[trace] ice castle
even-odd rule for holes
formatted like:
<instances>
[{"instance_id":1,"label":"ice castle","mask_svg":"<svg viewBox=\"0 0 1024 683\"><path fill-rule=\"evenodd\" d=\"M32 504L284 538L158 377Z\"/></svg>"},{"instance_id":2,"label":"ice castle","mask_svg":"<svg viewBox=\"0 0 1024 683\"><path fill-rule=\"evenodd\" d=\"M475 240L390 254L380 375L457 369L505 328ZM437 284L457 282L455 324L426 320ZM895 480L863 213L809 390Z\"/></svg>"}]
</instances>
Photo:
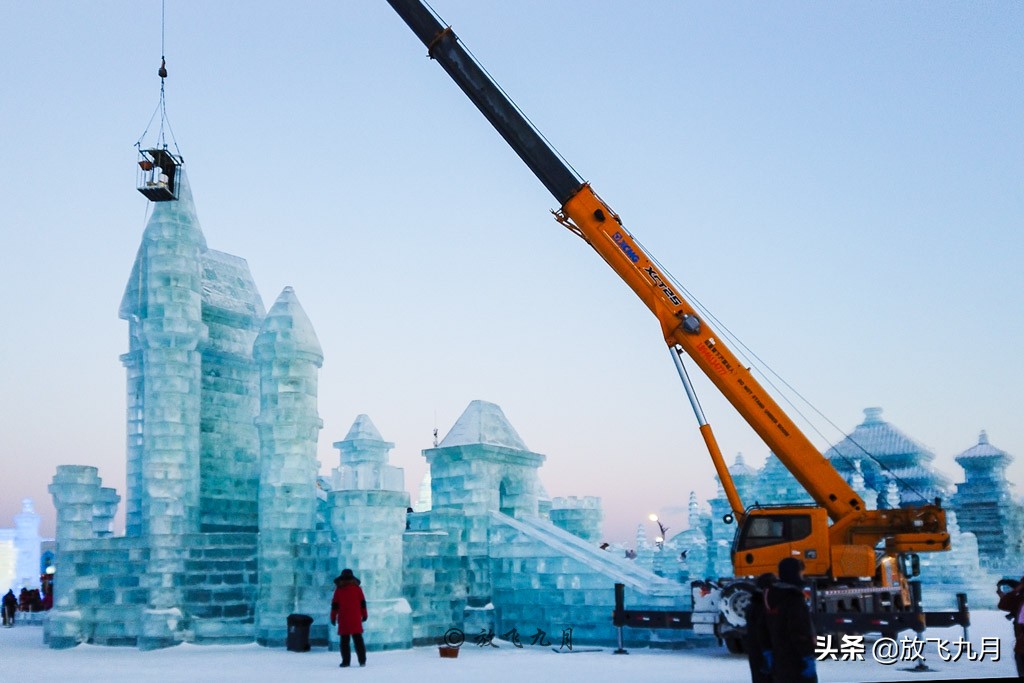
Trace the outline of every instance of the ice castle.
<instances>
[{"instance_id":1,"label":"ice castle","mask_svg":"<svg viewBox=\"0 0 1024 683\"><path fill-rule=\"evenodd\" d=\"M127 433L126 532L114 537L111 527L121 496L88 465L60 465L50 487L57 514L55 604L43 632L51 648L70 647L83 642L154 649L184 642L285 644L288 614L312 614L311 642L338 645L326 621L333 577L348 566L361 578L368 601L367 642L370 648L391 649L438 642L449 628L460 628L467 636L545 633L554 640L571 627L575 643L612 643L616 634L611 622L615 582L626 584L626 603L635 608L687 609L690 593L679 581L659 576L599 547L602 516L600 500L591 496L548 499L538 475L546 456L530 450L496 404L473 400L442 441L422 452L431 468L427 504L412 512L402 469L389 464L390 444L366 415L359 415L344 438L334 443L340 458L330 477L320 477L316 448L322 424L317 408L318 376L324 357L313 327L292 289L286 287L267 312L244 259L207 248L187 179L181 172L178 200L155 203L121 302L120 316L129 323L129 350L121 358L127 373ZM630 641L689 642L696 638L689 632L638 631Z\"/></svg>"}]
</instances>

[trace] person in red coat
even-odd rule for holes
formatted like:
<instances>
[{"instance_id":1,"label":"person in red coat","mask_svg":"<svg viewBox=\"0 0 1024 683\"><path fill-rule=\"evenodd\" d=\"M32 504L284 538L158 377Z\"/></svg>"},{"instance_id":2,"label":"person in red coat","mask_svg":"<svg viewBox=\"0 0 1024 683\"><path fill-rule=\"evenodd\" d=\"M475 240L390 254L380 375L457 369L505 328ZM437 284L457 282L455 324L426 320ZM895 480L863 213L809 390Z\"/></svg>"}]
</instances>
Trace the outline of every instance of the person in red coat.
<instances>
[{"instance_id":1,"label":"person in red coat","mask_svg":"<svg viewBox=\"0 0 1024 683\"><path fill-rule=\"evenodd\" d=\"M366 666L366 652L362 624L368 617L365 597L360 585L360 581L354 575L351 569L345 568L334 581L336 588L332 598L330 620L332 625L337 624L340 641L342 662L339 667L349 667L351 662L350 638L354 643L359 665Z\"/></svg>"}]
</instances>

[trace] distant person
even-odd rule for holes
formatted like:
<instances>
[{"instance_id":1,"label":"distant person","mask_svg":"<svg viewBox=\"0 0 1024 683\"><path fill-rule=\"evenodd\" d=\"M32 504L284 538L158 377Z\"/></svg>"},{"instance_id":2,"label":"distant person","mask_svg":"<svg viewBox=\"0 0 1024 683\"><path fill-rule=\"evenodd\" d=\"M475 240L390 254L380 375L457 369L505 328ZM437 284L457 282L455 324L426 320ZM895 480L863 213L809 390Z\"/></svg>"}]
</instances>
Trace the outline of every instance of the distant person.
<instances>
[{"instance_id":1,"label":"distant person","mask_svg":"<svg viewBox=\"0 0 1024 683\"><path fill-rule=\"evenodd\" d=\"M13 626L15 621L15 615L18 608L18 600L12 590L9 590L3 597L0 603L0 608L2 608L4 626Z\"/></svg>"},{"instance_id":2,"label":"distant person","mask_svg":"<svg viewBox=\"0 0 1024 683\"><path fill-rule=\"evenodd\" d=\"M1019 678L1024 679L1024 576L1016 585L1016 586L1004 593L999 591L998 609L1008 612L1008 618L1012 620L1015 638L1014 657ZM1012 581L1006 581L999 584L1012 583Z\"/></svg>"},{"instance_id":3,"label":"distant person","mask_svg":"<svg viewBox=\"0 0 1024 683\"><path fill-rule=\"evenodd\" d=\"M332 625L337 624L342 661L339 667L349 667L351 661L350 638L354 643L358 662L361 667L366 665L366 652L362 624L368 617L365 597L360 585L360 581L354 575L351 569L345 568L334 581L336 588L332 597L330 620Z\"/></svg>"},{"instance_id":4,"label":"distant person","mask_svg":"<svg viewBox=\"0 0 1024 683\"><path fill-rule=\"evenodd\" d=\"M779 580L765 591L768 632L771 643L771 661L772 680L776 683L816 683L815 631L804 595L803 562L797 558L787 557L780 561L778 568Z\"/></svg>"},{"instance_id":5,"label":"distant person","mask_svg":"<svg viewBox=\"0 0 1024 683\"><path fill-rule=\"evenodd\" d=\"M752 683L772 683L772 661L771 642L767 620L767 608L765 600L766 591L775 583L775 576L769 572L758 577L755 582L755 590L751 597L746 616L746 630L743 640L744 649L748 655Z\"/></svg>"}]
</instances>

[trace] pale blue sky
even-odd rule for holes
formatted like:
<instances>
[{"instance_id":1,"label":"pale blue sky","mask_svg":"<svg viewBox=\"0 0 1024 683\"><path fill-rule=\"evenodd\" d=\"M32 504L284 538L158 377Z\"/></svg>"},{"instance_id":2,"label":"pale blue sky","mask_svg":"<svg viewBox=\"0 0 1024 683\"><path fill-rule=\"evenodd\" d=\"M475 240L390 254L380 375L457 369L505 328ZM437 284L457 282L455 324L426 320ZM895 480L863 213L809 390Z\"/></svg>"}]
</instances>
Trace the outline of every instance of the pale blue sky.
<instances>
[{"instance_id":1,"label":"pale blue sky","mask_svg":"<svg viewBox=\"0 0 1024 683\"><path fill-rule=\"evenodd\" d=\"M546 135L662 262L758 353L847 432L860 422L864 406L882 405L885 418L938 453L937 466L960 481L953 458L987 429L994 444L1018 456L1011 476L1024 486L1024 438L1017 399L1024 377L1019 351L1024 333L1024 187L1024 4L1013 2L702 3L436 0L433 5ZM626 540L648 512L685 504L689 490L713 494L712 469L653 317L586 246L550 219L555 202L451 82L385 1L271 3L168 1L168 113L184 156L208 245L247 258L268 307L285 284L294 286L319 334L326 358L321 377L321 459L326 469L337 463L331 446L364 411L397 446L392 456L415 493L435 423L443 435L472 398L499 402L529 447L549 456L541 475L552 495L602 495L609 538ZM128 343L116 310L141 236L146 202L134 189L134 144L158 100L159 2L0 2L0 377L0 527L9 523L23 496L33 496L52 530L47 485L58 463L97 464L106 484L124 488L124 372L117 359ZM725 452L760 464L767 450L705 381L700 396Z\"/></svg>"}]
</instances>

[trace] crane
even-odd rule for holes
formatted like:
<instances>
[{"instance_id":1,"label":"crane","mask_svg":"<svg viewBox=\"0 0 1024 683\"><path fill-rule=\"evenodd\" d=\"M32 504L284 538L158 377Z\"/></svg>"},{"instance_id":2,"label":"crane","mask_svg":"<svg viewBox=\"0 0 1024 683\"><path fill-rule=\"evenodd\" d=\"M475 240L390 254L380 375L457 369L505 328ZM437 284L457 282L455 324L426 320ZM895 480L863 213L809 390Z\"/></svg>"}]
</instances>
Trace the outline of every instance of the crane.
<instances>
[{"instance_id":1,"label":"crane","mask_svg":"<svg viewBox=\"0 0 1024 683\"><path fill-rule=\"evenodd\" d=\"M698 423L700 431L732 511L728 516L738 522L732 556L735 579L775 571L782 557L800 557L818 592L819 611L830 615L856 604L858 614L894 614L877 630L923 629L926 622L949 624L967 621L965 604L955 616L924 618L918 592L908 582L918 569L917 552L947 551L951 545L941 500L894 509L871 510L731 350L709 322L689 302L671 278L625 226L617 213L564 161L466 49L453 30L420 0L387 0L427 49L427 55L444 69L553 196L560 207L553 212L557 221L585 241L654 314ZM688 358L708 378L811 496L815 504L744 507L712 430L695 395L684 361ZM727 589L743 585L734 581L715 586L719 598L734 596L728 625L742 629L741 603L745 591ZM871 620L858 618L866 631ZM728 632L716 626L718 636Z\"/></svg>"}]
</instances>

